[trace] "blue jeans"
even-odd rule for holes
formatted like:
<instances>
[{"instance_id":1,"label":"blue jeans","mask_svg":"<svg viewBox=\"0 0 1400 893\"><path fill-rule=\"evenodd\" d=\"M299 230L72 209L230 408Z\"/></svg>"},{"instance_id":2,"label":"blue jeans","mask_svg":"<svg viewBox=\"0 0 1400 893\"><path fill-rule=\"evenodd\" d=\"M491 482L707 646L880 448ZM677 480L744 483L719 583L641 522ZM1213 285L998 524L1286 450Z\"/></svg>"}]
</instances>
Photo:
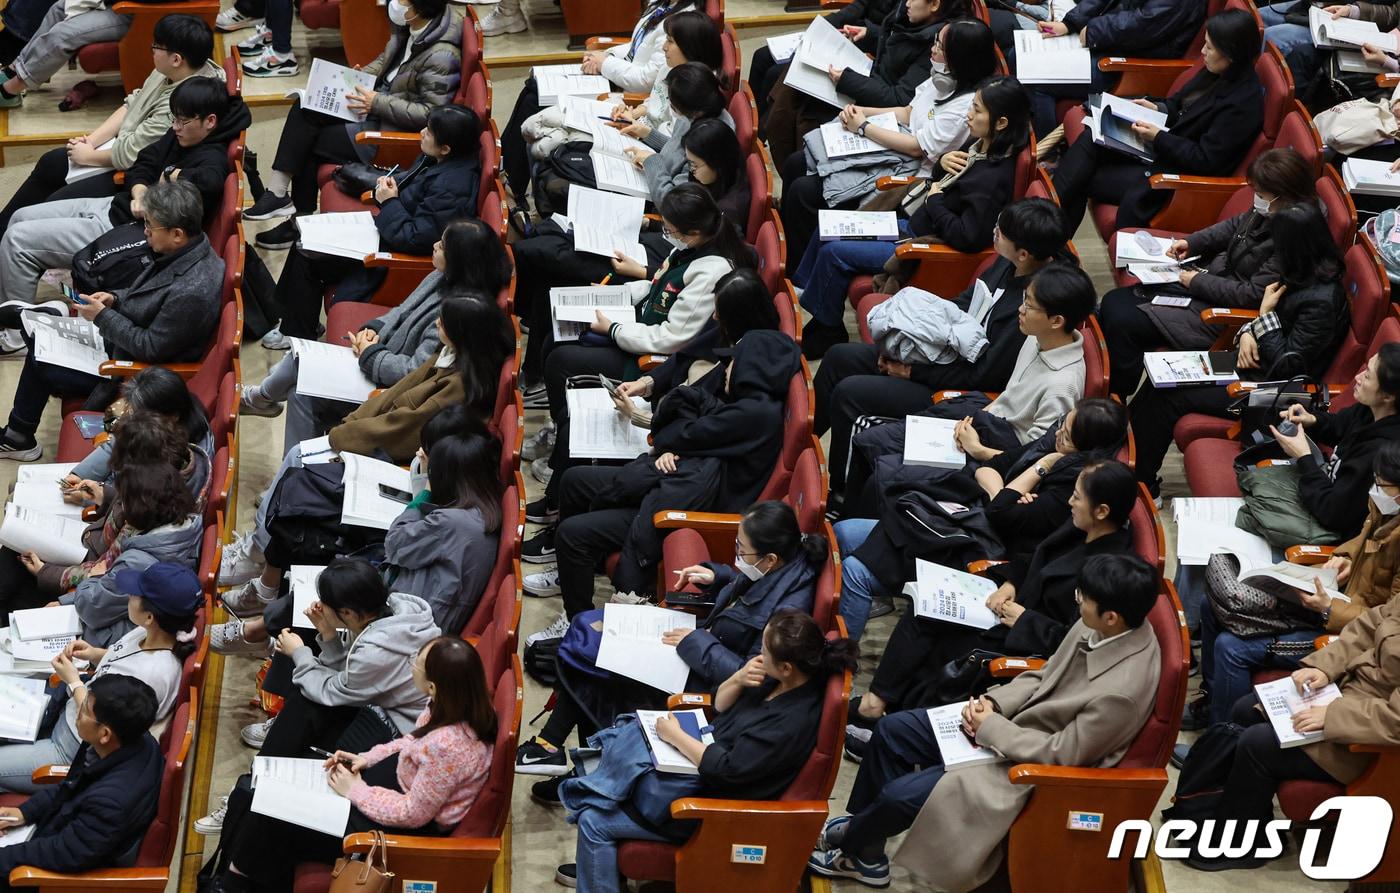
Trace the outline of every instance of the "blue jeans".
<instances>
[{"instance_id":1,"label":"blue jeans","mask_svg":"<svg viewBox=\"0 0 1400 893\"><path fill-rule=\"evenodd\" d=\"M848 519L836 523L833 528L841 558L842 590L840 604L840 612L846 623L849 637L858 642L868 621L872 597L888 595L872 572L860 561L851 555L867 538L877 523L874 519Z\"/></svg>"},{"instance_id":2,"label":"blue jeans","mask_svg":"<svg viewBox=\"0 0 1400 893\"><path fill-rule=\"evenodd\" d=\"M1174 581L1185 615L1188 628L1191 632L1193 640L1199 640L1201 635L1201 616L1204 611L1209 612L1209 608L1205 607L1207 600L1205 590L1205 566L1190 566L1178 564L1178 569Z\"/></svg>"},{"instance_id":3,"label":"blue jeans","mask_svg":"<svg viewBox=\"0 0 1400 893\"><path fill-rule=\"evenodd\" d=\"M581 893L621 893L625 888L618 871L617 854L619 842L629 840L664 841L665 838L640 825L620 809L605 810L586 808L577 815L576 863L577 873L577 890Z\"/></svg>"},{"instance_id":4,"label":"blue jeans","mask_svg":"<svg viewBox=\"0 0 1400 893\"><path fill-rule=\"evenodd\" d=\"M856 275L878 273L894 252L894 244L890 242L857 240L823 241L814 237L809 243L793 278L794 283L805 290L799 302L821 324L834 327L842 326L848 288ZM899 220L900 235L908 237L911 233L906 220Z\"/></svg>"},{"instance_id":5,"label":"blue jeans","mask_svg":"<svg viewBox=\"0 0 1400 893\"><path fill-rule=\"evenodd\" d=\"M81 743L70 726L65 713L59 717L49 738L41 738L34 742L14 742L0 746L0 790L18 793L34 794L38 789L32 779L33 771L47 765L65 765L71 763Z\"/></svg>"},{"instance_id":6,"label":"blue jeans","mask_svg":"<svg viewBox=\"0 0 1400 893\"><path fill-rule=\"evenodd\" d=\"M1272 642L1309 642L1322 633L1321 629L1295 630L1279 634L1242 638L1223 629L1211 608L1207 606L1201 611L1201 678L1210 695L1210 719L1213 724L1230 720L1232 707L1241 698L1252 693L1252 672L1264 669L1297 669L1299 658L1271 655L1267 649Z\"/></svg>"},{"instance_id":7,"label":"blue jeans","mask_svg":"<svg viewBox=\"0 0 1400 893\"><path fill-rule=\"evenodd\" d=\"M1295 94L1301 97L1306 94L1320 61L1317 49L1312 42L1309 29L1302 25L1287 23L1283 13L1292 6L1292 2L1279 2L1271 4L1258 6L1260 17L1265 26L1264 39L1274 45L1283 56L1293 76L1295 84Z\"/></svg>"}]
</instances>

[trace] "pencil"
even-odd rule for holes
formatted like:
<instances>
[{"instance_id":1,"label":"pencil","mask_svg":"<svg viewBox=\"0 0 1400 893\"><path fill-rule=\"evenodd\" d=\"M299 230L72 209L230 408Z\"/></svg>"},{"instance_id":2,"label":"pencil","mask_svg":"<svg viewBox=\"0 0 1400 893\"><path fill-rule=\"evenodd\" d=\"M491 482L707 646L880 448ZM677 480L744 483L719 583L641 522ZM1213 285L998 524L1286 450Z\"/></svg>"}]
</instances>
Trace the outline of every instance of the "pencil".
<instances>
[{"instance_id":1,"label":"pencil","mask_svg":"<svg viewBox=\"0 0 1400 893\"><path fill-rule=\"evenodd\" d=\"M610 281L613 275L612 273L608 273L599 283L600 286L607 285Z\"/></svg>"}]
</instances>

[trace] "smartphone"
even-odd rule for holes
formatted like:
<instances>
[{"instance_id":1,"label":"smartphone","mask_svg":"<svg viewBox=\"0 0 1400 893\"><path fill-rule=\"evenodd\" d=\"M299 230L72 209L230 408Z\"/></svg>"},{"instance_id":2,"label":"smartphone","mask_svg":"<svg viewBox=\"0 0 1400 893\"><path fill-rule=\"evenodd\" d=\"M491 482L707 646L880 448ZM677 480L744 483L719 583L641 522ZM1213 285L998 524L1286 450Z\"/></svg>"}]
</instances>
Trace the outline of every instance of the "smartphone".
<instances>
[{"instance_id":1,"label":"smartphone","mask_svg":"<svg viewBox=\"0 0 1400 893\"><path fill-rule=\"evenodd\" d=\"M599 381L603 388L605 388L611 396L616 397L620 396L616 385L609 379L605 376L600 374L598 377Z\"/></svg>"},{"instance_id":2,"label":"smartphone","mask_svg":"<svg viewBox=\"0 0 1400 893\"><path fill-rule=\"evenodd\" d=\"M405 504L411 503L413 497L411 493L390 486L381 482L378 486L379 494L388 499Z\"/></svg>"},{"instance_id":3,"label":"smartphone","mask_svg":"<svg viewBox=\"0 0 1400 893\"><path fill-rule=\"evenodd\" d=\"M666 593L664 601L668 607L713 608L716 602L714 596L698 592L671 591Z\"/></svg>"},{"instance_id":4,"label":"smartphone","mask_svg":"<svg viewBox=\"0 0 1400 893\"><path fill-rule=\"evenodd\" d=\"M91 303L80 296L70 284L61 282L60 286L62 293L66 299L73 303L84 305Z\"/></svg>"}]
</instances>

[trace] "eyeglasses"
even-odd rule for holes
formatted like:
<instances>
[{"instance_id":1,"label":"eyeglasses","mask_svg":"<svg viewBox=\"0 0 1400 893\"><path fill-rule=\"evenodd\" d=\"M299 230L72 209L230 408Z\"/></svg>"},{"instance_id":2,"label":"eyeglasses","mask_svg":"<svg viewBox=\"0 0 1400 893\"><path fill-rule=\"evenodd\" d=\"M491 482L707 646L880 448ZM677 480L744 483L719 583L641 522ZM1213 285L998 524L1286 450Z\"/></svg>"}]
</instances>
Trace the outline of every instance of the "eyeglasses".
<instances>
[{"instance_id":1,"label":"eyeglasses","mask_svg":"<svg viewBox=\"0 0 1400 893\"><path fill-rule=\"evenodd\" d=\"M172 119L172 126L177 129L182 128L201 119L198 117L184 117L176 115Z\"/></svg>"},{"instance_id":2,"label":"eyeglasses","mask_svg":"<svg viewBox=\"0 0 1400 893\"><path fill-rule=\"evenodd\" d=\"M744 550L740 541L737 537L734 543L736 557L737 556L760 555L764 553Z\"/></svg>"},{"instance_id":3,"label":"eyeglasses","mask_svg":"<svg viewBox=\"0 0 1400 893\"><path fill-rule=\"evenodd\" d=\"M149 234L156 231L163 230L168 230L172 228L167 226L153 226L148 220L143 223L143 228L146 233Z\"/></svg>"},{"instance_id":4,"label":"eyeglasses","mask_svg":"<svg viewBox=\"0 0 1400 893\"><path fill-rule=\"evenodd\" d=\"M174 52L166 47L154 43L151 47L152 52L157 51L169 53Z\"/></svg>"}]
</instances>

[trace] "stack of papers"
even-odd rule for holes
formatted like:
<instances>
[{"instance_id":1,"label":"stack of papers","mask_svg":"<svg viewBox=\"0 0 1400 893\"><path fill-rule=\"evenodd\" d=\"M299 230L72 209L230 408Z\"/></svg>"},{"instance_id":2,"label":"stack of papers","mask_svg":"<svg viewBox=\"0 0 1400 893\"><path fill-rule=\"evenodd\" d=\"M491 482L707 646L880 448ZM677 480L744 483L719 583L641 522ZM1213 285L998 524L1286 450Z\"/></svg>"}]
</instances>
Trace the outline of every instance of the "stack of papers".
<instances>
[{"instance_id":1,"label":"stack of papers","mask_svg":"<svg viewBox=\"0 0 1400 893\"><path fill-rule=\"evenodd\" d=\"M986 605L986 600L997 590L997 584L991 580L916 558L916 582L905 585L903 593L913 599L916 616L946 621L980 629L988 629L1001 622Z\"/></svg>"},{"instance_id":2,"label":"stack of papers","mask_svg":"<svg viewBox=\"0 0 1400 893\"><path fill-rule=\"evenodd\" d=\"M820 131L825 151L829 159L873 152L887 151L883 146L861 135L846 130L838 118L821 125ZM867 119L867 123L871 126L898 132L899 126L895 114L891 112L873 116Z\"/></svg>"},{"instance_id":3,"label":"stack of papers","mask_svg":"<svg viewBox=\"0 0 1400 893\"><path fill-rule=\"evenodd\" d=\"M612 86L606 77L599 75L588 75L583 73L580 64L561 64L559 65L534 66L533 73L537 86L540 105L544 107L558 105L562 96L587 96L592 97L610 92Z\"/></svg>"},{"instance_id":4,"label":"stack of papers","mask_svg":"<svg viewBox=\"0 0 1400 893\"><path fill-rule=\"evenodd\" d=\"M1175 283L1180 281L1181 266L1179 262L1166 254L1173 241L1169 238L1154 236L1144 230L1122 231L1118 234L1115 262L1115 266L1125 268L1144 285Z\"/></svg>"},{"instance_id":5,"label":"stack of papers","mask_svg":"<svg viewBox=\"0 0 1400 893\"><path fill-rule=\"evenodd\" d=\"M1092 60L1089 50L1081 44L1077 33L1056 37L1044 37L1039 31L1017 30L1014 34L1016 58L1016 77L1022 84L1089 84L1092 79Z\"/></svg>"},{"instance_id":6,"label":"stack of papers","mask_svg":"<svg viewBox=\"0 0 1400 893\"><path fill-rule=\"evenodd\" d=\"M291 349L297 360L297 392L303 395L359 404L367 399L376 386L362 373L357 357L349 347L300 338L290 338Z\"/></svg>"},{"instance_id":7,"label":"stack of papers","mask_svg":"<svg viewBox=\"0 0 1400 893\"><path fill-rule=\"evenodd\" d=\"M50 463L52 464L23 465L18 470L16 483L11 495L11 501L20 506L53 515L80 520L83 507L64 502L58 482L70 474L76 463Z\"/></svg>"},{"instance_id":8,"label":"stack of papers","mask_svg":"<svg viewBox=\"0 0 1400 893\"><path fill-rule=\"evenodd\" d=\"M1172 505L1173 517L1177 527L1177 559L1179 564L1194 566L1205 565L1213 554L1229 553L1235 556L1243 572L1273 565L1277 561L1272 548L1262 537L1235 526L1235 519L1244 502L1243 498L1231 497L1208 498L1192 497L1174 499Z\"/></svg>"},{"instance_id":9,"label":"stack of papers","mask_svg":"<svg viewBox=\"0 0 1400 893\"><path fill-rule=\"evenodd\" d=\"M0 525L0 544L20 553L34 551L44 562L62 565L77 565L87 557L87 548L82 542L82 535L87 525L79 519L54 515L23 507L12 502L6 505L3 521Z\"/></svg>"},{"instance_id":10,"label":"stack of papers","mask_svg":"<svg viewBox=\"0 0 1400 893\"><path fill-rule=\"evenodd\" d=\"M298 444L302 465L325 464L335 461L339 458L339 453L331 447L328 434L302 441Z\"/></svg>"},{"instance_id":11,"label":"stack of papers","mask_svg":"<svg viewBox=\"0 0 1400 893\"><path fill-rule=\"evenodd\" d=\"M47 707L46 680L13 676L0 676L0 738L15 741L35 742L40 726ZM8 833L0 842L10 839Z\"/></svg>"},{"instance_id":12,"label":"stack of papers","mask_svg":"<svg viewBox=\"0 0 1400 893\"><path fill-rule=\"evenodd\" d=\"M964 731L961 716L965 703L955 703L928 709L927 713L937 742L945 770L951 770L971 765L996 761L999 757L996 753L975 743Z\"/></svg>"},{"instance_id":13,"label":"stack of papers","mask_svg":"<svg viewBox=\"0 0 1400 893\"><path fill-rule=\"evenodd\" d=\"M818 212L820 241L847 240L871 240L894 241L899 237L897 214L893 211L881 211L869 212L823 209Z\"/></svg>"},{"instance_id":14,"label":"stack of papers","mask_svg":"<svg viewBox=\"0 0 1400 893\"><path fill-rule=\"evenodd\" d=\"M596 319L595 311L600 310L613 321L635 319L629 290L624 286L599 286L558 287L550 289L551 312L553 323L553 337L556 342L577 340Z\"/></svg>"},{"instance_id":15,"label":"stack of papers","mask_svg":"<svg viewBox=\"0 0 1400 893\"><path fill-rule=\"evenodd\" d=\"M1324 706L1341 697L1341 692L1334 683L1305 694L1299 692L1291 677L1286 677L1254 686L1260 702L1278 738L1281 748L1291 748L1323 740L1324 730L1305 733L1294 730L1292 716L1305 709Z\"/></svg>"},{"instance_id":16,"label":"stack of papers","mask_svg":"<svg viewBox=\"0 0 1400 893\"><path fill-rule=\"evenodd\" d=\"M667 631L680 628L695 629L696 615L649 605L610 604L605 604L601 641L595 664L598 668L635 680L669 693L682 692L691 669L677 654L675 646L663 644L661 637Z\"/></svg>"},{"instance_id":17,"label":"stack of papers","mask_svg":"<svg viewBox=\"0 0 1400 893\"><path fill-rule=\"evenodd\" d=\"M1358 47L1368 43L1383 51L1393 53L1400 51L1394 32L1381 32L1375 22L1343 17L1334 19L1320 7L1313 6L1308 9L1309 29L1314 46L1336 49Z\"/></svg>"},{"instance_id":18,"label":"stack of papers","mask_svg":"<svg viewBox=\"0 0 1400 893\"><path fill-rule=\"evenodd\" d=\"M286 96L297 96L302 108L314 110L350 122L359 122L364 116L351 111L345 102L345 95L359 85L372 92L375 85L375 76L367 72L361 71L316 57L312 64L306 88L289 91Z\"/></svg>"},{"instance_id":19,"label":"stack of papers","mask_svg":"<svg viewBox=\"0 0 1400 893\"><path fill-rule=\"evenodd\" d=\"M48 638L75 637L81 632L81 624L74 605L61 605L59 606L11 611L10 626L11 635L21 641L33 641Z\"/></svg>"},{"instance_id":20,"label":"stack of papers","mask_svg":"<svg viewBox=\"0 0 1400 893\"><path fill-rule=\"evenodd\" d=\"M1144 364L1150 381L1154 387L1163 388L1204 384L1224 385L1238 380L1236 369L1237 353L1233 351L1152 351L1144 354Z\"/></svg>"},{"instance_id":21,"label":"stack of papers","mask_svg":"<svg viewBox=\"0 0 1400 893\"><path fill-rule=\"evenodd\" d=\"M1400 173L1392 173L1388 162L1352 158L1348 158L1343 164L1342 173L1345 184L1350 192L1400 198Z\"/></svg>"},{"instance_id":22,"label":"stack of papers","mask_svg":"<svg viewBox=\"0 0 1400 893\"><path fill-rule=\"evenodd\" d=\"M68 170L65 180L69 185L100 174L113 172L114 168L109 165L82 165L76 164L70 159L68 163ZM97 147L97 151L108 151L114 146L115 137Z\"/></svg>"},{"instance_id":23,"label":"stack of papers","mask_svg":"<svg viewBox=\"0 0 1400 893\"><path fill-rule=\"evenodd\" d=\"M254 812L337 837L344 836L350 812L350 802L335 792L329 785L323 760L259 756L254 758L251 781L254 793L251 808Z\"/></svg>"},{"instance_id":24,"label":"stack of papers","mask_svg":"<svg viewBox=\"0 0 1400 893\"><path fill-rule=\"evenodd\" d=\"M21 313L21 322L34 339L34 358L38 361L98 376L100 365L109 359L102 336L93 323L81 317L61 317L46 313L26 310Z\"/></svg>"},{"instance_id":25,"label":"stack of papers","mask_svg":"<svg viewBox=\"0 0 1400 893\"><path fill-rule=\"evenodd\" d=\"M907 415L905 421L906 426L903 464L937 468L952 469L963 468L966 464L966 454L959 449L954 438L954 430L957 424L955 420L915 415Z\"/></svg>"},{"instance_id":26,"label":"stack of papers","mask_svg":"<svg viewBox=\"0 0 1400 893\"><path fill-rule=\"evenodd\" d=\"M379 251L380 237L372 214L368 211L355 212L325 213L298 216L296 220L300 236L300 244L303 250L347 258L359 261Z\"/></svg>"},{"instance_id":27,"label":"stack of papers","mask_svg":"<svg viewBox=\"0 0 1400 893\"><path fill-rule=\"evenodd\" d=\"M592 189L575 184L569 188L567 214L574 236L574 246L576 250L612 258L617 252L645 266L647 259L646 251L638 240L644 217L645 202L643 198Z\"/></svg>"},{"instance_id":28,"label":"stack of papers","mask_svg":"<svg viewBox=\"0 0 1400 893\"><path fill-rule=\"evenodd\" d=\"M590 153L597 187L601 190L635 196L645 199L650 197L650 191L643 172L626 154L626 149L632 148L651 154L654 150L635 138L624 135L621 131L597 120L592 131L593 147Z\"/></svg>"},{"instance_id":29,"label":"stack of papers","mask_svg":"<svg viewBox=\"0 0 1400 893\"><path fill-rule=\"evenodd\" d=\"M802 36L783 83L793 89L839 108L851 103L849 98L837 92L829 74L829 67L853 70L863 75L869 75L873 62L823 17L814 18Z\"/></svg>"},{"instance_id":30,"label":"stack of papers","mask_svg":"<svg viewBox=\"0 0 1400 893\"><path fill-rule=\"evenodd\" d=\"M1156 125L1164 132L1168 131L1166 114L1155 108L1150 109L1108 93L1101 93L1091 98L1085 122L1091 133L1095 143L1148 162L1153 160L1152 148L1132 131L1131 126L1138 122Z\"/></svg>"},{"instance_id":31,"label":"stack of papers","mask_svg":"<svg viewBox=\"0 0 1400 893\"><path fill-rule=\"evenodd\" d=\"M50 675L52 658L68 647L74 640L75 636L61 636L24 641L17 638L8 627L0 627L0 647L4 648L0 656L0 672L42 675L45 679Z\"/></svg>"},{"instance_id":32,"label":"stack of papers","mask_svg":"<svg viewBox=\"0 0 1400 893\"><path fill-rule=\"evenodd\" d=\"M607 390L600 388L570 388L565 391L570 424L569 447L571 457L583 459L632 459L649 451L647 429L637 427L618 412ZM631 402L640 410L649 411L650 407L644 400L634 397Z\"/></svg>"},{"instance_id":33,"label":"stack of papers","mask_svg":"<svg viewBox=\"0 0 1400 893\"><path fill-rule=\"evenodd\" d=\"M613 102L578 96L561 96L558 105L564 116L564 122L567 127L591 134L599 124L606 126L607 121L612 120L612 111L615 106Z\"/></svg>"},{"instance_id":34,"label":"stack of papers","mask_svg":"<svg viewBox=\"0 0 1400 893\"><path fill-rule=\"evenodd\" d=\"M636 714L652 756L652 760L657 771L675 774L698 775L698 766L687 758L674 746L660 738L656 731L656 720L668 715L668 711L637 710ZM704 712L698 709L670 711L687 734L706 745L713 743L714 739Z\"/></svg>"},{"instance_id":35,"label":"stack of papers","mask_svg":"<svg viewBox=\"0 0 1400 893\"><path fill-rule=\"evenodd\" d=\"M379 494L379 485L383 484L395 490L411 491L412 483L410 471L380 460L351 453L342 453L341 459L345 466L342 524L388 530L404 509L404 504Z\"/></svg>"},{"instance_id":36,"label":"stack of papers","mask_svg":"<svg viewBox=\"0 0 1400 893\"><path fill-rule=\"evenodd\" d=\"M796 32L767 38L766 44L775 63L782 64L790 61L797 51L804 32Z\"/></svg>"}]
</instances>

